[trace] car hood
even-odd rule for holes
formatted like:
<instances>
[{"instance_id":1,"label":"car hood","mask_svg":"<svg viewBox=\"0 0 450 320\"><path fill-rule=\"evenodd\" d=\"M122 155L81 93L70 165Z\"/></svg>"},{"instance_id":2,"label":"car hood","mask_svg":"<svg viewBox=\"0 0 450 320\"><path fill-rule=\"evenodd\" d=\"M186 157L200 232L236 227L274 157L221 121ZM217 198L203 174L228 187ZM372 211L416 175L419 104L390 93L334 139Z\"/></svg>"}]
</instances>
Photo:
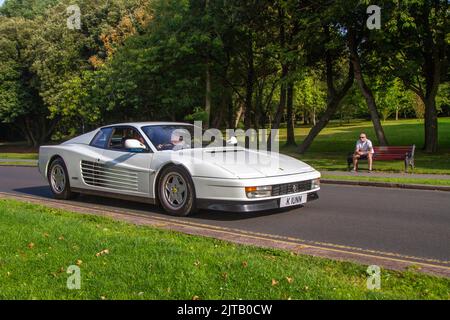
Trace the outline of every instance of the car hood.
<instances>
[{"instance_id":1,"label":"car hood","mask_svg":"<svg viewBox=\"0 0 450 320\"><path fill-rule=\"evenodd\" d=\"M223 169L214 171L208 176L213 176L221 171L225 171L234 176L242 179L271 177L297 174L315 171L312 167L303 162L288 156L277 153L269 153L246 149L238 147L226 147L222 148L206 148L200 151L190 152L191 156L195 158L200 165L206 165L211 168Z\"/></svg>"}]
</instances>

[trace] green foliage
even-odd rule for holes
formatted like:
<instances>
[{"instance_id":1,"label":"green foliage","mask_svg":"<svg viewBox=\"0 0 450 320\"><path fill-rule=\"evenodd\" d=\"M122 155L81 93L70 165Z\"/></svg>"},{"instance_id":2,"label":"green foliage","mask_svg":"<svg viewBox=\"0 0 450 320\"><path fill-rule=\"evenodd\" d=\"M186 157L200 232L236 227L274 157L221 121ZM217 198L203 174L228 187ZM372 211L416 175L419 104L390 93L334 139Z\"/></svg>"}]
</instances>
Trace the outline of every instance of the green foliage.
<instances>
[{"instance_id":1,"label":"green foliage","mask_svg":"<svg viewBox=\"0 0 450 320\"><path fill-rule=\"evenodd\" d=\"M315 117L326 108L326 88L324 88L323 82L320 81L316 75L312 74L312 75L305 76L305 78L300 81L298 81L296 87L295 104L297 108L296 112L302 114L302 116L308 118Z\"/></svg>"},{"instance_id":2,"label":"green foliage","mask_svg":"<svg viewBox=\"0 0 450 320\"><path fill-rule=\"evenodd\" d=\"M414 94L411 92L406 90L403 85L400 79L396 78L391 82L387 83L383 83L380 78L378 81L378 85L375 92L375 97L377 101L379 110L383 120L387 120L390 117L395 114L399 115L401 112L408 111L412 111L414 102Z\"/></svg>"},{"instance_id":3,"label":"green foliage","mask_svg":"<svg viewBox=\"0 0 450 320\"><path fill-rule=\"evenodd\" d=\"M297 119L319 119L325 109L328 95L325 70L326 53L332 61L335 89L339 89L348 76L348 27L356 28L363 39L359 47L366 79L371 86L384 119L392 118L397 112L410 117L420 112L414 96L408 90L427 87L423 71L426 64L427 43L423 40L426 32L420 13L427 1L410 1L400 7L397 0L382 0L383 32L370 31L365 27L366 9L370 1L342 0L332 2L321 0L309 3L292 0L273 1L263 0L211 0L207 1L179 0L78 0L81 11L81 30L69 30L66 26L68 0L7 0L0 12L0 121L16 127L30 143L37 145L48 139L56 132L58 137L79 133L85 124L89 127L126 120L163 120L206 119L206 101L211 101L211 122L220 127L251 124L256 127L267 127L273 124L282 100L281 89L287 85L294 86L294 111ZM340 110L340 119L356 117L368 118L368 110L360 93L353 87L343 101ZM444 115L449 106L449 96L445 49L442 53L442 82L436 98L438 108ZM444 2L438 1L438 11L429 11L429 17L433 39L440 39L445 29L445 18L441 15ZM211 91L206 93L207 73L210 79ZM436 46L447 48L436 40ZM415 34L422 35L416 42Z\"/></svg>"},{"instance_id":4,"label":"green foliage","mask_svg":"<svg viewBox=\"0 0 450 320\"><path fill-rule=\"evenodd\" d=\"M200 107L196 107L198 108L194 108L194 112L191 114L187 115L184 119L185 121L192 122L197 121L201 121L205 124L208 120L208 115L205 110L204 110Z\"/></svg>"},{"instance_id":5,"label":"green foliage","mask_svg":"<svg viewBox=\"0 0 450 320\"><path fill-rule=\"evenodd\" d=\"M28 19L32 19L37 16L43 14L45 10L55 5L59 0L5 0L4 4L0 8L0 15L4 15L8 17L22 17Z\"/></svg>"}]
</instances>

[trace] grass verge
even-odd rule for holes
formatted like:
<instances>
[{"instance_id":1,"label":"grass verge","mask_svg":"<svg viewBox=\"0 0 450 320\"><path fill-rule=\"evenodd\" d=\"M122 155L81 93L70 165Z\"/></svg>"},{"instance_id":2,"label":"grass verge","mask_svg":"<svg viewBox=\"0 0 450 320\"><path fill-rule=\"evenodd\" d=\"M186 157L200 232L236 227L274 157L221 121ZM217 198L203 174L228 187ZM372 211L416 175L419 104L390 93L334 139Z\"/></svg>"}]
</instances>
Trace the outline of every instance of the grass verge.
<instances>
[{"instance_id":1,"label":"grass verge","mask_svg":"<svg viewBox=\"0 0 450 320\"><path fill-rule=\"evenodd\" d=\"M399 272L382 270L381 290L371 291L366 289L366 266L307 256L298 256L284 251L264 249L233 244L217 240L124 223L101 217L78 214L10 200L0 200L0 299L191 299L195 297L202 299L406 299L450 299L450 279L434 277L411 271ZM79 264L81 271L81 290L70 290L66 288L68 266Z\"/></svg>"},{"instance_id":2,"label":"grass verge","mask_svg":"<svg viewBox=\"0 0 450 320\"><path fill-rule=\"evenodd\" d=\"M450 186L450 180L427 179L421 178L415 179L417 178L400 178L378 177L352 176L332 175L325 174L322 175L322 179L326 179L344 181L350 181L373 182L383 182L387 183L408 184L424 185L445 186Z\"/></svg>"},{"instance_id":3,"label":"grass verge","mask_svg":"<svg viewBox=\"0 0 450 320\"><path fill-rule=\"evenodd\" d=\"M0 166L26 166L37 167L37 163L28 162L18 161L7 161L3 162L0 162Z\"/></svg>"},{"instance_id":4,"label":"grass verge","mask_svg":"<svg viewBox=\"0 0 450 320\"><path fill-rule=\"evenodd\" d=\"M37 160L38 158L38 154L36 153L0 153L0 159L18 159Z\"/></svg>"}]
</instances>

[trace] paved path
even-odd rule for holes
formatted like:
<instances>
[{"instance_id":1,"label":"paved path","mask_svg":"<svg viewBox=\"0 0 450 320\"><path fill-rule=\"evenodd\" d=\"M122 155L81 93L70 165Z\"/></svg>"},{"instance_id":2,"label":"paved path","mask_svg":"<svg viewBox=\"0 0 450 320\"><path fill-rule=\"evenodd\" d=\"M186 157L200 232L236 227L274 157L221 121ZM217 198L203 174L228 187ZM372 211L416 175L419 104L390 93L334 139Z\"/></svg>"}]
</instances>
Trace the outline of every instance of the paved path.
<instances>
[{"instance_id":1,"label":"paved path","mask_svg":"<svg viewBox=\"0 0 450 320\"><path fill-rule=\"evenodd\" d=\"M391 253L398 255L426 259L432 259L450 266L450 197L448 192L394 189L329 185L323 185L318 201L308 203L305 207L292 210L245 214L235 214L223 212L212 212L204 211L187 218L172 218L178 222L199 223L217 227L223 227L276 236L281 236L337 246L349 247ZM43 198L52 198L47 182L39 174L36 168L24 167L0 167L0 191ZM168 217L154 206L106 198L82 196L70 203L82 205L93 205L107 209L111 208L126 213L136 213L162 217Z\"/></svg>"}]
</instances>

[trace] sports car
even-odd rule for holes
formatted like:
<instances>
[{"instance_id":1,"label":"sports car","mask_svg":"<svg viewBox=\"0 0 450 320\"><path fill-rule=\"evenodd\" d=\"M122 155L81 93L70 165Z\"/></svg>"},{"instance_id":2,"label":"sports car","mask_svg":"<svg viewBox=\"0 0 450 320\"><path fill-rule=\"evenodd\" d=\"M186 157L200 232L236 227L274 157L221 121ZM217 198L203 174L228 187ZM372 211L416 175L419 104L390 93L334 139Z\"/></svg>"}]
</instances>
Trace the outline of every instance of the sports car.
<instances>
[{"instance_id":1,"label":"sports car","mask_svg":"<svg viewBox=\"0 0 450 320\"><path fill-rule=\"evenodd\" d=\"M167 122L145 122L141 123L129 123L105 126L57 145L39 147L39 171L48 181L55 199L71 199L80 194L89 194L137 201L160 205L169 215L186 216L200 209L236 212L264 211L274 209L301 206L310 201L318 199L318 192L320 188L320 173L302 161L274 152L268 152L237 146L237 138L206 144L200 127L200 142L188 139L196 134L198 128L191 124Z\"/></svg>"}]
</instances>

